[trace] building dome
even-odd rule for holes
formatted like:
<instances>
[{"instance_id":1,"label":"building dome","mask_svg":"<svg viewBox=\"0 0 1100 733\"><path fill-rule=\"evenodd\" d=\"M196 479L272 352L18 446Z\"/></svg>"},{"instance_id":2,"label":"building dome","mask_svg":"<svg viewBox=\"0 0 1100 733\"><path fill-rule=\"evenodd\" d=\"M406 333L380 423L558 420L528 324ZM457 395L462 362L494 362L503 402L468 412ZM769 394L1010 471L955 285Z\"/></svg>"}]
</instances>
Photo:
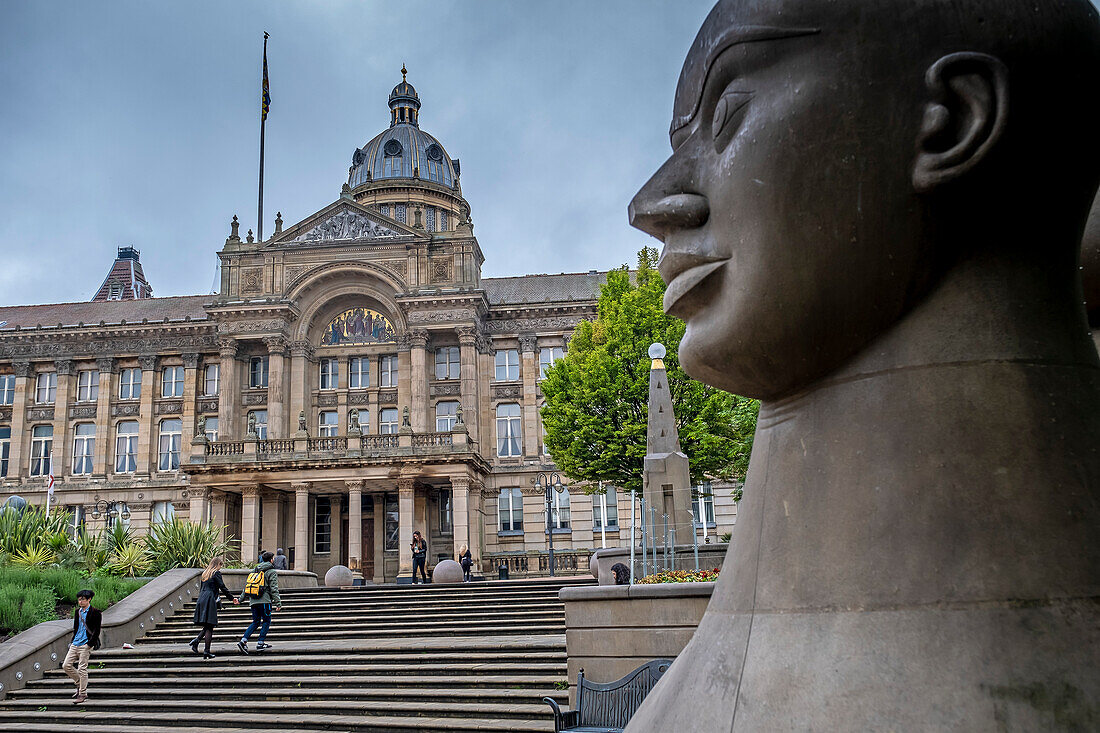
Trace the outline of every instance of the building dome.
<instances>
[{"instance_id":1,"label":"building dome","mask_svg":"<svg viewBox=\"0 0 1100 733\"><path fill-rule=\"evenodd\" d=\"M458 160L452 160L437 139L419 128L419 112L421 104L416 89L404 79L407 72L402 66L402 81L392 90L388 101L391 112L391 127L375 137L353 154L348 183L352 189L367 183L396 178L418 179L453 188L459 173Z\"/></svg>"}]
</instances>

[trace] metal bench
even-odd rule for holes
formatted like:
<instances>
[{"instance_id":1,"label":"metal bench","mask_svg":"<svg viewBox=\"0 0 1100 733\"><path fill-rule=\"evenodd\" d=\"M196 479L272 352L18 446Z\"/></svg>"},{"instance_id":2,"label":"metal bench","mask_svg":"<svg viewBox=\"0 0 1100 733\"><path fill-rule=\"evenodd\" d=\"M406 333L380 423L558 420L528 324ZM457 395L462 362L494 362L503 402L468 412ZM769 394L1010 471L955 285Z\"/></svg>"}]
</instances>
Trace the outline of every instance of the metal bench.
<instances>
[{"instance_id":1,"label":"metal bench","mask_svg":"<svg viewBox=\"0 0 1100 733\"><path fill-rule=\"evenodd\" d=\"M596 683L586 679L582 668L579 673L577 684L577 709L563 712L555 700L548 697L542 699L553 708L555 719L555 733L567 731L575 733L621 733L645 697L669 668L673 659L657 659L643 665L617 681L606 683Z\"/></svg>"}]
</instances>

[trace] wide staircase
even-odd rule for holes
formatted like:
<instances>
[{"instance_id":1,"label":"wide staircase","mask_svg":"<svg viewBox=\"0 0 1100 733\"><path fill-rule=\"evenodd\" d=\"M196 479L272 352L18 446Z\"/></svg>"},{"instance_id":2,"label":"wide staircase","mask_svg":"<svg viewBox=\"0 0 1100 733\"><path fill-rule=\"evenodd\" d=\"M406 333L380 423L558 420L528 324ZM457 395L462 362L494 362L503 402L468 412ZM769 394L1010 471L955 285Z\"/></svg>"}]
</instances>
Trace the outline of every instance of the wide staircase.
<instances>
[{"instance_id":1,"label":"wide staircase","mask_svg":"<svg viewBox=\"0 0 1100 733\"><path fill-rule=\"evenodd\" d=\"M132 650L106 649L92 654L88 699L81 707L72 705L73 684L58 668L0 701L0 731L114 731L120 733L151 733L169 730L210 731L352 731L423 732L554 731L550 709L540 698L567 700L564 607L557 597L561 586L594 583L591 578L483 582L459 585L379 586L342 590L321 588L283 592L283 610L275 613L267 641L274 647L256 653L254 635L248 656L240 653L235 643L250 620L248 607L223 604L210 661L191 654L186 644L195 634L192 603L145 635Z\"/></svg>"}]
</instances>

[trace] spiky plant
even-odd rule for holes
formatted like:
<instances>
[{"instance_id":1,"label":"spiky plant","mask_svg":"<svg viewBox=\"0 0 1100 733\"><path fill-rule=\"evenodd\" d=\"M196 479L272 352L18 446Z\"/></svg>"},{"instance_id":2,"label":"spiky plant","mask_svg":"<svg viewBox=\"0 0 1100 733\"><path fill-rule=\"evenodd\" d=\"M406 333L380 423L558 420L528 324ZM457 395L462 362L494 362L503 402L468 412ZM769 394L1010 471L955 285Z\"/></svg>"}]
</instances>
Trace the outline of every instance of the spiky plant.
<instances>
[{"instance_id":1,"label":"spiky plant","mask_svg":"<svg viewBox=\"0 0 1100 733\"><path fill-rule=\"evenodd\" d=\"M15 552L11 558L11 564L19 567L36 568L41 568L46 567L56 562L57 557L56 554L48 545L32 545L20 551Z\"/></svg>"},{"instance_id":2,"label":"spiky plant","mask_svg":"<svg viewBox=\"0 0 1100 733\"><path fill-rule=\"evenodd\" d=\"M109 573L119 576L131 577L142 575L150 568L150 558L145 547L139 543L131 543L120 547L111 555L105 567Z\"/></svg>"},{"instance_id":3,"label":"spiky plant","mask_svg":"<svg viewBox=\"0 0 1100 733\"><path fill-rule=\"evenodd\" d=\"M214 556L224 556L236 550L235 543L231 538L223 542L220 538L226 527L211 524L203 525L194 524L187 520L179 517L153 525L144 539L144 544L152 558L152 568L157 574L176 567L203 568Z\"/></svg>"}]
</instances>

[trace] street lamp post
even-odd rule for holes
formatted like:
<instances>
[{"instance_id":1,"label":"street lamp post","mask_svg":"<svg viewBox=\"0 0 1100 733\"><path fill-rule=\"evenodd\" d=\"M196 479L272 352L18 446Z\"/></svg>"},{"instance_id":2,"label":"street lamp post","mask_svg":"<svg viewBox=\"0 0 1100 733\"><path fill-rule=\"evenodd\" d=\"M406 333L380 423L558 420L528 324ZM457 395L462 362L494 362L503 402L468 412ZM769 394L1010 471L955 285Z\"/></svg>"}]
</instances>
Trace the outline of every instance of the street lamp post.
<instances>
[{"instance_id":1,"label":"street lamp post","mask_svg":"<svg viewBox=\"0 0 1100 733\"><path fill-rule=\"evenodd\" d=\"M555 576L554 550L553 543L552 506L553 491L560 491L562 487L560 475L555 472L546 473L541 472L536 475L536 486L544 489L546 506L546 524L548 540L548 550L549 572L551 577Z\"/></svg>"},{"instance_id":2,"label":"street lamp post","mask_svg":"<svg viewBox=\"0 0 1100 733\"><path fill-rule=\"evenodd\" d=\"M125 521L129 520L131 514L125 502L109 502L105 500L98 500L93 508L92 515L93 519L98 519L102 513L106 522L119 516Z\"/></svg>"}]
</instances>

